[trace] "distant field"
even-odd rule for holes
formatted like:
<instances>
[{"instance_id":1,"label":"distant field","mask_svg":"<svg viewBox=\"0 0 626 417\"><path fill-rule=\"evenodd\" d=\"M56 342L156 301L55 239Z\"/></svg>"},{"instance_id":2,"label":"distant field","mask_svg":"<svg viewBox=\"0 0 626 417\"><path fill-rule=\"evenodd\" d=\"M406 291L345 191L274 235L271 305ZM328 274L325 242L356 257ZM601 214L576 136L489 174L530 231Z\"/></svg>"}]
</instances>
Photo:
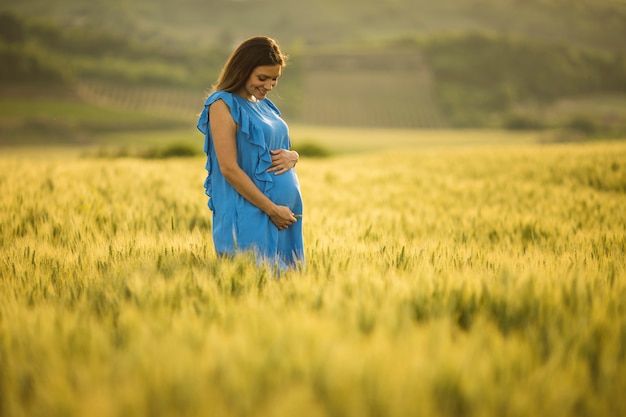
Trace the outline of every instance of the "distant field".
<instances>
[{"instance_id":1,"label":"distant field","mask_svg":"<svg viewBox=\"0 0 626 417\"><path fill-rule=\"evenodd\" d=\"M535 143L543 137L543 133L533 132L515 133L493 130L403 129L367 128L327 127L301 125L297 124L289 127L295 148L302 143L315 143L325 147L335 153L343 153L368 152L393 149L405 149L440 148L444 149L460 147L466 147L503 146Z\"/></svg>"},{"instance_id":2,"label":"distant field","mask_svg":"<svg viewBox=\"0 0 626 417\"><path fill-rule=\"evenodd\" d=\"M196 128L197 119L204 101L204 94L164 89L144 88L124 88L94 83L81 86L81 94L86 102L68 99L55 100L51 98L38 99L26 98L22 99L8 98L0 99L0 144L29 145L81 144L85 147L132 147L159 146L175 143L198 144L198 150L202 149L203 140ZM381 113L378 122L368 126L363 114L354 116L355 123L359 120L365 125L361 128L326 126L298 123L286 116L294 145L314 143L326 148L332 153L350 153L401 147L465 146L481 144L506 144L535 142L545 135L537 132L516 133L491 130L473 130L390 128L381 127L389 123L384 117L400 117L387 108L388 113ZM322 116L316 120L324 120L332 109L320 105L317 111ZM347 112L358 113L358 108L338 110L337 115ZM413 126L421 120L426 125L425 119L417 118L415 123L407 122L407 126ZM309 119L317 119L314 114Z\"/></svg>"},{"instance_id":3,"label":"distant field","mask_svg":"<svg viewBox=\"0 0 626 417\"><path fill-rule=\"evenodd\" d=\"M150 109L126 106L104 105L100 103L87 103L72 99L63 99L45 98L41 99L23 98L0 98L0 145L41 144L45 145L72 144L92 144L99 140L100 135L124 132L133 132L136 136L145 131L166 131L179 128L190 123L173 114L156 114Z\"/></svg>"},{"instance_id":4,"label":"distant field","mask_svg":"<svg viewBox=\"0 0 626 417\"><path fill-rule=\"evenodd\" d=\"M626 414L626 265L626 142L540 145L532 134L319 128L292 126L294 141L314 140L341 153L326 159L302 158L297 168L305 201L306 270L290 272L279 280L247 258L217 259L210 239L211 223L203 187L204 157L155 160L86 157L83 148L1 148L0 161L0 416L305 416L617 416ZM145 144L146 136L106 136L107 143Z\"/></svg>"},{"instance_id":5,"label":"distant field","mask_svg":"<svg viewBox=\"0 0 626 417\"><path fill-rule=\"evenodd\" d=\"M344 126L415 128L446 128L446 122L437 105L432 91L434 86L430 72L421 55L417 51L405 50L382 50L375 53L365 51L347 54L317 53L306 54L302 58L307 69L303 76L303 96L298 121L305 124L314 124Z\"/></svg>"}]
</instances>

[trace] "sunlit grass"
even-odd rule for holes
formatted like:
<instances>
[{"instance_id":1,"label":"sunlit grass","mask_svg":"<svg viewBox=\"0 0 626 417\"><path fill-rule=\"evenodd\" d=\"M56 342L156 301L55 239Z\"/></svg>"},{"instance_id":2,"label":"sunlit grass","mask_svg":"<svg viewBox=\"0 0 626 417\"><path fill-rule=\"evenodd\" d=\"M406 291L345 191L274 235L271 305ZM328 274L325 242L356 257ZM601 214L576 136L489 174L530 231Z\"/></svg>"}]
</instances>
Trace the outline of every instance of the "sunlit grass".
<instances>
[{"instance_id":1,"label":"sunlit grass","mask_svg":"<svg viewBox=\"0 0 626 417\"><path fill-rule=\"evenodd\" d=\"M371 128L327 127L300 125L293 125L290 129L294 142L313 142L326 147L337 153L346 153L363 152L383 150L391 148L440 148L494 145L498 146L515 144L534 143L539 137L540 133L534 132L515 133L486 130L463 130L393 129Z\"/></svg>"},{"instance_id":2,"label":"sunlit grass","mask_svg":"<svg viewBox=\"0 0 626 417\"><path fill-rule=\"evenodd\" d=\"M93 416L141 415L222 416L518 416L621 415L626 413L626 309L623 302L626 296L626 144L618 142L581 145L539 146L519 137L484 134L420 133L411 141L387 132L317 130L310 137L329 137L328 147L346 137L345 152L361 141L374 151L378 133L406 147L301 161L297 167L305 200L306 270L290 272L278 280L246 257L229 260L216 258L210 237L211 225L203 189L204 161L202 157L165 160L97 159L60 151L47 158L2 154L0 168L0 415ZM492 135L481 145L465 145Z\"/></svg>"}]
</instances>

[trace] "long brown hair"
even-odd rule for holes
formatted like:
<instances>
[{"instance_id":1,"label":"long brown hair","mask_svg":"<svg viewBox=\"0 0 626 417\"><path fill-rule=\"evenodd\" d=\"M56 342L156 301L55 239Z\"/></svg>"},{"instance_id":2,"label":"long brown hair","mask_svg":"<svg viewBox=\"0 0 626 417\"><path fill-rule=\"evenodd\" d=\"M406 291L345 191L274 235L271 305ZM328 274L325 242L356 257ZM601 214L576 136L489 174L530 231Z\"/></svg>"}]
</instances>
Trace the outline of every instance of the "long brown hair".
<instances>
[{"instance_id":1,"label":"long brown hair","mask_svg":"<svg viewBox=\"0 0 626 417\"><path fill-rule=\"evenodd\" d=\"M242 88L256 67L260 66L279 65L282 67L286 66L287 56L282 53L278 44L275 40L265 36L258 36L247 39L243 42L233 51L222 70L216 83L212 86L212 91L216 91L220 90L234 93Z\"/></svg>"}]
</instances>

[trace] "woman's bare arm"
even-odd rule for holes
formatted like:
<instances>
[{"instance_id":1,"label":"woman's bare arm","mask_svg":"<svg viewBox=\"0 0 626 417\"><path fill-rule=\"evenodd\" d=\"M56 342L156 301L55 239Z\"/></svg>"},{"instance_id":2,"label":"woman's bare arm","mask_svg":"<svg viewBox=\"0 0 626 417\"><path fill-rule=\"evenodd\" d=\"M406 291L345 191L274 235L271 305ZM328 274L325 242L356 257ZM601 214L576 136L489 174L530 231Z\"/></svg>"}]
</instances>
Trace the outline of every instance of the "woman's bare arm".
<instances>
[{"instance_id":1,"label":"woman's bare arm","mask_svg":"<svg viewBox=\"0 0 626 417\"><path fill-rule=\"evenodd\" d=\"M236 134L237 126L232 117L228 106L221 100L216 100L209 109L211 132L220 170L226 179L233 187L238 192L252 204L267 214L279 230L285 229L297 221L290 209L285 206L277 205L261 192L248 175L242 170L237 161L237 153Z\"/></svg>"}]
</instances>

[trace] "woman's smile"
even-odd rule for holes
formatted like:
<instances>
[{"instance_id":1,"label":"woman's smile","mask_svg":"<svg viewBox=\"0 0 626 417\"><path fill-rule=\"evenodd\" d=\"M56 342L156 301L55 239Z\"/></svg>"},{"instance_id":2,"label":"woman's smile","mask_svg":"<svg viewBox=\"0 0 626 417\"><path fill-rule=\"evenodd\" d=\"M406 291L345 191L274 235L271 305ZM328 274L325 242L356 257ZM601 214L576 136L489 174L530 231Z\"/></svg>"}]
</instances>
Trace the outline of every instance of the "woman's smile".
<instances>
[{"instance_id":1,"label":"woman's smile","mask_svg":"<svg viewBox=\"0 0 626 417\"><path fill-rule=\"evenodd\" d=\"M281 74L282 68L280 65L272 65L268 66L262 66L256 67L246 82L239 95L249 100L263 100L267 95L276 85Z\"/></svg>"}]
</instances>

